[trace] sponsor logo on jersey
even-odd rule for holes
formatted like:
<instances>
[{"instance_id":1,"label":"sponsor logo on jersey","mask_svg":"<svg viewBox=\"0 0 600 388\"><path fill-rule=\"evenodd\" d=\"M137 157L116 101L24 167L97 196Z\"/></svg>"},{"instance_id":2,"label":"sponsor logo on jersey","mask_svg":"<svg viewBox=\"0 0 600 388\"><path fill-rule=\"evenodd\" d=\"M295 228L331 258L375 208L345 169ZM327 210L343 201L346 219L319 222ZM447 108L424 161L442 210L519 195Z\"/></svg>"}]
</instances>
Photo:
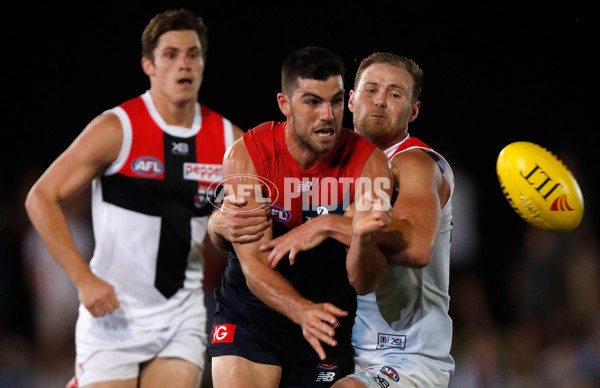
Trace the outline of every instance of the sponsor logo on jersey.
<instances>
[{"instance_id":1,"label":"sponsor logo on jersey","mask_svg":"<svg viewBox=\"0 0 600 388\"><path fill-rule=\"evenodd\" d=\"M151 177L156 176L160 174L164 171L164 166L160 160L154 157L150 156L143 156L138 158L133 161L131 167L133 171L137 174L141 176L147 177Z\"/></svg>"},{"instance_id":2,"label":"sponsor logo on jersey","mask_svg":"<svg viewBox=\"0 0 600 388\"><path fill-rule=\"evenodd\" d=\"M275 205L271 205L270 208L270 212L273 219L278 222L284 222L288 221L291 217L291 212L286 209L282 207Z\"/></svg>"},{"instance_id":3,"label":"sponsor logo on jersey","mask_svg":"<svg viewBox=\"0 0 600 388\"><path fill-rule=\"evenodd\" d=\"M390 383L384 378L378 375L377 376L373 376L372 378L380 387L384 388L388 388L390 387Z\"/></svg>"},{"instance_id":4,"label":"sponsor logo on jersey","mask_svg":"<svg viewBox=\"0 0 600 388\"><path fill-rule=\"evenodd\" d=\"M406 345L406 335L393 335L378 333L378 342L377 349L381 349L396 348L404 350Z\"/></svg>"},{"instance_id":5,"label":"sponsor logo on jersey","mask_svg":"<svg viewBox=\"0 0 600 388\"><path fill-rule=\"evenodd\" d=\"M188 163L184 163L183 170L183 178L187 180L203 181L204 182L211 183L222 179L222 164L210 164L192 163L186 162Z\"/></svg>"},{"instance_id":6,"label":"sponsor logo on jersey","mask_svg":"<svg viewBox=\"0 0 600 388\"><path fill-rule=\"evenodd\" d=\"M397 382L399 381L399 374L391 367L389 366L385 366L379 371L394 381Z\"/></svg>"},{"instance_id":7,"label":"sponsor logo on jersey","mask_svg":"<svg viewBox=\"0 0 600 388\"><path fill-rule=\"evenodd\" d=\"M311 181L304 180L301 182L299 182L297 188L298 192L304 192L308 191L312 188L313 184L313 182Z\"/></svg>"},{"instance_id":8,"label":"sponsor logo on jersey","mask_svg":"<svg viewBox=\"0 0 600 388\"><path fill-rule=\"evenodd\" d=\"M172 154L175 155L185 156L189 154L189 146L188 144L184 142L180 143L176 142L172 142L171 145L172 146L171 151Z\"/></svg>"},{"instance_id":9,"label":"sponsor logo on jersey","mask_svg":"<svg viewBox=\"0 0 600 388\"><path fill-rule=\"evenodd\" d=\"M339 204L330 205L316 204L307 205L303 204L302 208L302 212L303 222L306 222L311 219L321 215L332 214L344 215L344 209L345 204L343 202Z\"/></svg>"},{"instance_id":10,"label":"sponsor logo on jersey","mask_svg":"<svg viewBox=\"0 0 600 388\"><path fill-rule=\"evenodd\" d=\"M214 326L212 334L212 343L232 343L233 341L236 325L230 324L219 324Z\"/></svg>"},{"instance_id":11,"label":"sponsor logo on jersey","mask_svg":"<svg viewBox=\"0 0 600 388\"><path fill-rule=\"evenodd\" d=\"M315 382L333 382L335 378L335 372L319 372L315 380Z\"/></svg>"},{"instance_id":12,"label":"sponsor logo on jersey","mask_svg":"<svg viewBox=\"0 0 600 388\"><path fill-rule=\"evenodd\" d=\"M210 186L206 184L201 184L201 182L198 186L198 191L194 198L194 204L197 209L201 209L205 207L211 200L214 200L215 194L215 190L219 190L220 186Z\"/></svg>"},{"instance_id":13,"label":"sponsor logo on jersey","mask_svg":"<svg viewBox=\"0 0 600 388\"><path fill-rule=\"evenodd\" d=\"M319 363L317 366L322 369L331 370L335 369L339 366L331 364L327 364Z\"/></svg>"},{"instance_id":14,"label":"sponsor logo on jersey","mask_svg":"<svg viewBox=\"0 0 600 388\"><path fill-rule=\"evenodd\" d=\"M317 209L317 214L320 215L328 214L329 212L327 208L323 206L319 206Z\"/></svg>"}]
</instances>

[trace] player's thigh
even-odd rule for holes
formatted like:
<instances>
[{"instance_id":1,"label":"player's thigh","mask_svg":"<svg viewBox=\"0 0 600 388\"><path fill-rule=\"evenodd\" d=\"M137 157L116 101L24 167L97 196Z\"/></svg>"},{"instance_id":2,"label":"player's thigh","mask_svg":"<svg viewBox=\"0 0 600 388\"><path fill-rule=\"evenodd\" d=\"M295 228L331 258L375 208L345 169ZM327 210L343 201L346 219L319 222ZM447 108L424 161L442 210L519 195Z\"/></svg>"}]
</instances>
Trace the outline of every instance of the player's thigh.
<instances>
[{"instance_id":1,"label":"player's thigh","mask_svg":"<svg viewBox=\"0 0 600 388\"><path fill-rule=\"evenodd\" d=\"M212 358L212 375L214 388L226 388L243 386L246 388L277 388L281 379L281 367L275 365L256 363L242 357L226 355L228 356L220 356Z\"/></svg>"},{"instance_id":2,"label":"player's thigh","mask_svg":"<svg viewBox=\"0 0 600 388\"><path fill-rule=\"evenodd\" d=\"M106 381L94 383L83 386L79 385L78 388L136 388L138 380L137 378L132 378L134 379L120 380Z\"/></svg>"},{"instance_id":3,"label":"player's thigh","mask_svg":"<svg viewBox=\"0 0 600 388\"><path fill-rule=\"evenodd\" d=\"M365 385L361 382L355 379L348 377L344 377L333 384L331 388L365 388Z\"/></svg>"},{"instance_id":4,"label":"player's thigh","mask_svg":"<svg viewBox=\"0 0 600 388\"><path fill-rule=\"evenodd\" d=\"M161 388L165 387L180 388L195 388L199 387L201 378L201 370L196 364L182 359L174 358L157 358L144 365L140 374L140 388Z\"/></svg>"}]
</instances>

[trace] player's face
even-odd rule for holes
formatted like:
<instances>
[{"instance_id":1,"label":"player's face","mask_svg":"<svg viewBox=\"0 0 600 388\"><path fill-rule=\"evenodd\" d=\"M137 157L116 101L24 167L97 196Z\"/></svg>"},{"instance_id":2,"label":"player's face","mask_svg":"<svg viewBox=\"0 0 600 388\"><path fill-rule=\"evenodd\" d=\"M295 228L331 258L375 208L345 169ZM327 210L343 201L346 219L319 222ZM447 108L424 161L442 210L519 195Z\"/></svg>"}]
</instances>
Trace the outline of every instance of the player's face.
<instances>
[{"instance_id":1,"label":"player's face","mask_svg":"<svg viewBox=\"0 0 600 388\"><path fill-rule=\"evenodd\" d=\"M343 121L344 97L343 81L341 76L333 76L326 80L319 80L298 78L298 87L292 94L291 99L285 96L285 105L282 110L288 119L288 131L292 131L292 138L298 145L306 150L315 154L327 153L334 148L340 135Z\"/></svg>"},{"instance_id":2,"label":"player's face","mask_svg":"<svg viewBox=\"0 0 600 388\"><path fill-rule=\"evenodd\" d=\"M192 30L183 30L179 31L169 31L161 35L157 46L154 51L154 63L150 64L148 74L151 78L152 86L157 88L168 98L177 103L197 100L198 92L202 82L205 65L200 41L196 32Z\"/></svg>"},{"instance_id":3,"label":"player's face","mask_svg":"<svg viewBox=\"0 0 600 388\"><path fill-rule=\"evenodd\" d=\"M421 102L411 102L414 81L411 75L405 70L386 64L373 64L364 71L358 84L356 90L350 91L349 108L353 115L353 121L355 130L382 148L389 146L404 137L409 124L417 117Z\"/></svg>"}]
</instances>

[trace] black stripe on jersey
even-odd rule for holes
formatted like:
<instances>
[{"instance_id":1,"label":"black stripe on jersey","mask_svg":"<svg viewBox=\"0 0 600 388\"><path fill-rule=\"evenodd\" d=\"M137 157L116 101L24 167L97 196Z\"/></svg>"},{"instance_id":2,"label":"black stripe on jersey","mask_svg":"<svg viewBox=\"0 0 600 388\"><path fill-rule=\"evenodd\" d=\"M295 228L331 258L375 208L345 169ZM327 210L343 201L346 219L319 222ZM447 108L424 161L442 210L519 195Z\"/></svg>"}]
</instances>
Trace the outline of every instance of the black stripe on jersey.
<instances>
[{"instance_id":1,"label":"black stripe on jersey","mask_svg":"<svg viewBox=\"0 0 600 388\"><path fill-rule=\"evenodd\" d=\"M194 199L198 192L198 182L183 179L183 167L185 162L196 163L196 149L194 136L188 139L174 138L164 133L164 167L165 179L161 180L130 177L118 174L102 177L102 189L104 201L129 210L148 215L161 216L161 228L156 268L155 287L167 298L171 297L183 284L191 246L191 218L201 215L194 203Z\"/></svg>"},{"instance_id":2,"label":"black stripe on jersey","mask_svg":"<svg viewBox=\"0 0 600 388\"><path fill-rule=\"evenodd\" d=\"M161 224L161 231L156 269L155 287L167 298L173 295L183 284L191 246L191 217L196 215L194 203L194 198L198 190L198 182L183 179L184 162L196 163L196 152L195 137L185 139L176 138L164 133L164 151L165 179L166 183L180 186L175 192L184 196L167 207L166 212L162 215Z\"/></svg>"}]
</instances>

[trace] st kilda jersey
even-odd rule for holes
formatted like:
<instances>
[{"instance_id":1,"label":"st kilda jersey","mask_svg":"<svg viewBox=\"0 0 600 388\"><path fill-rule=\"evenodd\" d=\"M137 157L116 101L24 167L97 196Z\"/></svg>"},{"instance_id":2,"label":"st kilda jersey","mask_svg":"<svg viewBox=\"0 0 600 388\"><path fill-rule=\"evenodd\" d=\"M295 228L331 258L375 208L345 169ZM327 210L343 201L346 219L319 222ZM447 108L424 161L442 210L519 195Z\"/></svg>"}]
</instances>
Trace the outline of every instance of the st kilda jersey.
<instances>
[{"instance_id":1,"label":"st kilda jersey","mask_svg":"<svg viewBox=\"0 0 600 388\"><path fill-rule=\"evenodd\" d=\"M201 245L206 233L208 217L212 208L209 198L212 183L222 179L222 161L225 150L233 141L232 124L221 115L197 103L195 116L191 129L168 125L161 117L152 100L150 93L146 93L107 111L119 117L123 131L123 144L118 158L101 177L94 179L92 206L96 247L91 263L93 272L113 285L122 306L131 309L128 313L145 315L157 313L168 307L167 300L185 297L187 291L201 289L203 277L203 261Z\"/></svg>"},{"instance_id":2,"label":"st kilda jersey","mask_svg":"<svg viewBox=\"0 0 600 388\"><path fill-rule=\"evenodd\" d=\"M285 141L285 123L267 122L245 133L244 142L258 174L265 184L262 188L263 196L268 199L273 221L273 235L277 237L312 218L324 214L342 214L354 199L355 183L376 146L349 130L343 128L338 144L321 163L307 170L302 170L295 162L288 150ZM287 257L280 261L277 269L302 296L316 303L329 302L348 312L348 316L340 320L341 325L336 329L337 346L333 348L323 344L327 357L325 362L338 365L352 362L353 351L350 341L351 332L356 308L356 294L349 282L346 270L346 247L332 238L311 250L296 255L295 265L291 266ZM268 307L252 294L248 288L238 258L231 253L222 283L215 293L219 311L244 322L284 357L311 362L320 362L316 353L304 338L300 326Z\"/></svg>"}]
</instances>

